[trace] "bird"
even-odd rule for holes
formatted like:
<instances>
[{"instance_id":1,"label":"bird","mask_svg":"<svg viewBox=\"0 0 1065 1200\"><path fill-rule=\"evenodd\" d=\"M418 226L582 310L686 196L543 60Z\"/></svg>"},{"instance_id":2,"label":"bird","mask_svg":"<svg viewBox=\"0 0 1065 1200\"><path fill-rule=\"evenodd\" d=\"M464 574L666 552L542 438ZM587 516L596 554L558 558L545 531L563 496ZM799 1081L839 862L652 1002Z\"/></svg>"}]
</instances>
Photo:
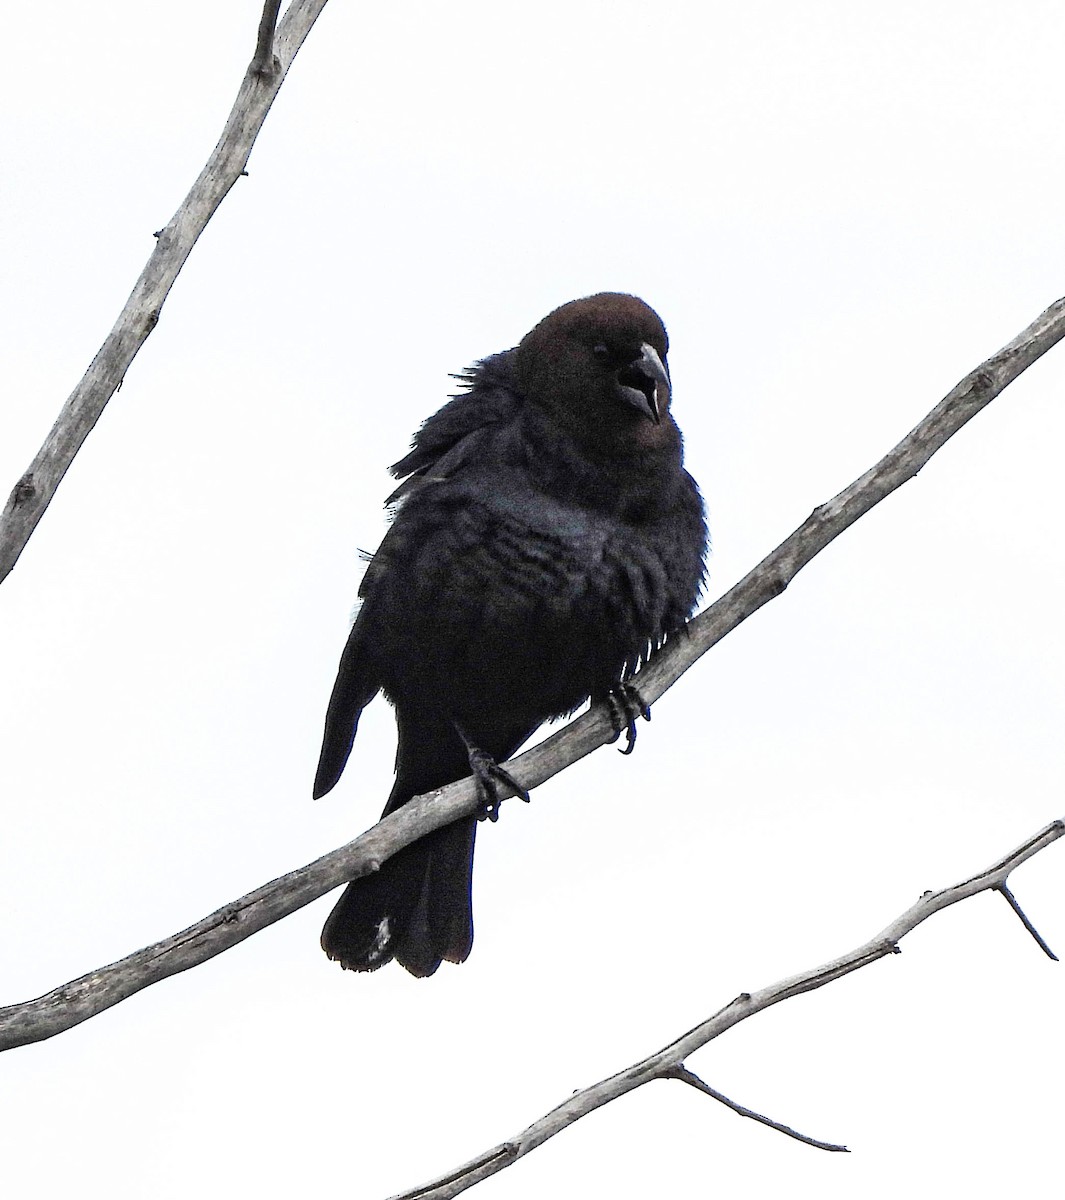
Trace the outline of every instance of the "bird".
<instances>
[{"instance_id":1,"label":"bird","mask_svg":"<svg viewBox=\"0 0 1065 1200\"><path fill-rule=\"evenodd\" d=\"M387 499L393 519L360 584L358 612L344 648L328 707L314 794L319 799L336 785L349 758L362 709L380 692L394 705L398 731L395 783L382 814L473 773L483 802L480 816L497 817L501 783L529 799L502 765L545 721L572 713L586 701L610 700L617 735L627 728L631 750L635 715L645 709L632 675L692 614L703 586L708 538L701 492L683 466L683 440L672 414L667 332L657 312L633 294L606 292L565 303L548 314L514 348L485 358L457 377L463 389L421 425L409 453L390 468L400 484ZM347 970L372 971L394 959L415 977L430 977L444 961L463 963L473 947L472 870L477 818L471 815L424 836L348 885L323 926L322 947Z\"/></svg>"}]
</instances>

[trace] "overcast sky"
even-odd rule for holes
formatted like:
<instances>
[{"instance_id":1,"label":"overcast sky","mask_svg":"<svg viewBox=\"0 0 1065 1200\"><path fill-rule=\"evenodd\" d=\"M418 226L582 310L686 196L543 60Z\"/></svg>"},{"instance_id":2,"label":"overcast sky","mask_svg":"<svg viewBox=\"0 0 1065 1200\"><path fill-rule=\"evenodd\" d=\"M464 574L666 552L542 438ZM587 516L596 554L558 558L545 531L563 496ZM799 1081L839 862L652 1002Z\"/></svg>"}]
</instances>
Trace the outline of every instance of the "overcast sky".
<instances>
[{"instance_id":1,"label":"overcast sky","mask_svg":"<svg viewBox=\"0 0 1065 1200\"><path fill-rule=\"evenodd\" d=\"M643 295L670 327L675 412L710 513L710 602L909 430L957 381L1065 292L1062 11L1060 3L461 3L346 4L333 0L295 62L241 179L194 251L148 341L0 594L4 822L0 846L0 1004L24 1000L190 924L220 905L346 841L373 822L390 787L395 731L383 700L367 712L343 783L320 803L309 799L323 717L366 549L382 536L388 465L453 387L448 374L512 344L557 303L607 288ZM568 1095L667 1043L737 995L840 954L875 934L922 893L970 876L1063 812L1062 464L1065 346L1029 370L904 487L819 556L782 595L729 637L662 699L630 760L602 749L480 831L474 900L478 936L469 962L417 981L393 965L369 977L342 973L316 944L332 897L49 1042L8 1053L0 1077L4 1195L53 1197L385 1196L448 1170L521 1129ZM693 1057L689 1066L734 1099L853 1152L827 1156L738 1117L679 1083L658 1083L606 1107L483 1186L478 1196L788 1194L795 1197L1054 1196L1060 1174L1065 970L1044 958L997 896L982 896L931 920L903 943L903 954L748 1021ZM8 12L2 124L0 493L21 475L116 316L146 258L215 143L254 44L258 0L36 2ZM1065 955L1065 857L1054 846L1014 875L1013 889L1052 945Z\"/></svg>"}]
</instances>

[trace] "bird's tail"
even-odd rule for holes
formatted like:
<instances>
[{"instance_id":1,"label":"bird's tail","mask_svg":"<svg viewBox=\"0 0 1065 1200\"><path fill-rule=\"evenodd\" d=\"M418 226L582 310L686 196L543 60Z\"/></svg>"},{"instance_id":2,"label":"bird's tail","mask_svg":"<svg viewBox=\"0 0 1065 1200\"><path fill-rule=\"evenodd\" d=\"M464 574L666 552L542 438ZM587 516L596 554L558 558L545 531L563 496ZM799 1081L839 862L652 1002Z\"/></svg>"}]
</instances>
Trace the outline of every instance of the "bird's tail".
<instances>
[{"instance_id":1,"label":"bird's tail","mask_svg":"<svg viewBox=\"0 0 1065 1200\"><path fill-rule=\"evenodd\" d=\"M412 974L421 977L432 975L443 960L460 963L470 954L473 938L471 886L476 820L471 818L452 823L418 840L382 864L379 871L349 883L327 920L321 938L323 950L346 969L372 971L394 958Z\"/></svg>"}]
</instances>

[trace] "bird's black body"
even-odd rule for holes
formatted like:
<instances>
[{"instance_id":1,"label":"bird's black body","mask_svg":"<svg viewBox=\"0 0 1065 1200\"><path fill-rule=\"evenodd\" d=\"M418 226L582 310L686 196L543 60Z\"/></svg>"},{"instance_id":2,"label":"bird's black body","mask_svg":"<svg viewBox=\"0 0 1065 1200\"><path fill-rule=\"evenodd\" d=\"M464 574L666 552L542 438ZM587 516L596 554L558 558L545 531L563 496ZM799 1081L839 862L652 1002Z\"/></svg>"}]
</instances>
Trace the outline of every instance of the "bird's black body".
<instances>
[{"instance_id":1,"label":"bird's black body","mask_svg":"<svg viewBox=\"0 0 1065 1200\"><path fill-rule=\"evenodd\" d=\"M546 317L515 349L486 359L463 377L469 388L424 423L409 454L391 469L405 480L389 500L400 503L393 524L368 567L360 592L362 605L345 647L327 716L315 796L331 790L345 766L362 708L381 690L396 707L399 736L396 782L384 812L471 773L467 741L502 763L547 719L572 711L589 697L602 698L691 613L702 583L706 538L702 506L695 483L682 467L681 436L669 412L666 333L656 314L635 297L608 293L566 305ZM429 834L348 887L325 924L322 942L328 954L350 969L372 970L394 957L415 975L430 975L443 959L461 963L473 945L470 881L476 821L470 818Z\"/></svg>"}]
</instances>

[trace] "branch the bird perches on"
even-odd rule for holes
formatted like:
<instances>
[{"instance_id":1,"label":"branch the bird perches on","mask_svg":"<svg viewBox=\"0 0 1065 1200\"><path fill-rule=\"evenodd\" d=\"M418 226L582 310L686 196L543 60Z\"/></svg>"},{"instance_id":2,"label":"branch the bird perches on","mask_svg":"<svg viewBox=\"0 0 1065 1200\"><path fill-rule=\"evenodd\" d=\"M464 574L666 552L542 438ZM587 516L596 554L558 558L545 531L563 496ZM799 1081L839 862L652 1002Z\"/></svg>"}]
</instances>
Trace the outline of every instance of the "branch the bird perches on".
<instances>
[{"instance_id":1,"label":"branch the bird perches on","mask_svg":"<svg viewBox=\"0 0 1065 1200\"><path fill-rule=\"evenodd\" d=\"M480 801L474 781L467 779L411 801L353 841L237 899L184 930L31 1000L0 1009L0 1050L49 1038L86 1020L159 981L208 960L350 880L378 868L380 863L424 834L477 811ZM1059 299L1008 344L961 380L933 410L869 471L821 507L726 594L685 626L685 635L675 637L639 672L639 692L648 705L658 699L694 662L743 621L784 590L797 573L831 541L904 482L914 477L951 436L1065 335L1065 299ZM507 770L529 791L614 737L614 728L605 704L601 704L510 762Z\"/></svg>"}]
</instances>

